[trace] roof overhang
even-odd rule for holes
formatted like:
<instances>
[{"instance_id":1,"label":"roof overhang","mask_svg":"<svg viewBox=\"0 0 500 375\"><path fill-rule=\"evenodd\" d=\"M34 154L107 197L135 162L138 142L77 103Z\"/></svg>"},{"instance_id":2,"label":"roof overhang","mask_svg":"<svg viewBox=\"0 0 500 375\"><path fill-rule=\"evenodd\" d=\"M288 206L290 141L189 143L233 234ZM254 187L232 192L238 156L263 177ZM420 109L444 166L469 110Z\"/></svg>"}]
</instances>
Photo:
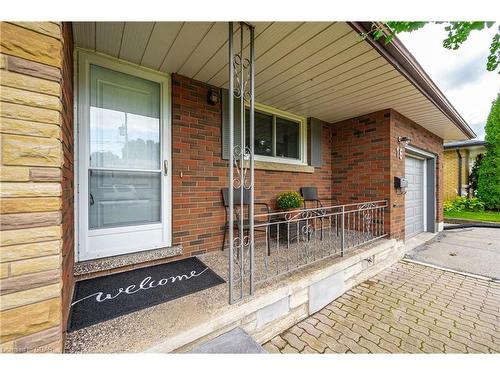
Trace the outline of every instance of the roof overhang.
<instances>
[{"instance_id":1,"label":"roof overhang","mask_svg":"<svg viewBox=\"0 0 500 375\"><path fill-rule=\"evenodd\" d=\"M484 148L487 146L487 142L482 140L468 140L470 141L453 142L449 142L444 144L444 149L462 149L464 148L469 149Z\"/></svg>"},{"instance_id":2,"label":"roof overhang","mask_svg":"<svg viewBox=\"0 0 500 375\"><path fill-rule=\"evenodd\" d=\"M477 136L470 127L448 100L445 96L399 39L393 36L391 43L386 44L383 37L375 41L370 33L365 39L375 48L397 69L409 80L438 108L459 128L463 131L464 135L468 138L474 138ZM372 26L373 22L349 22L353 29L361 33L365 33L369 32Z\"/></svg>"},{"instance_id":3,"label":"roof overhang","mask_svg":"<svg viewBox=\"0 0 500 375\"><path fill-rule=\"evenodd\" d=\"M306 117L314 117L332 123L384 109L392 108L442 138L449 140L459 140L474 137L474 133L398 39L387 45L368 37L363 41L358 34L372 23L342 22L255 22L255 51L256 55L255 78L255 97L257 102ZM75 45L165 73L177 73L219 87L228 87L228 22L74 22L73 27ZM239 40L239 27L235 28L235 40Z\"/></svg>"}]
</instances>

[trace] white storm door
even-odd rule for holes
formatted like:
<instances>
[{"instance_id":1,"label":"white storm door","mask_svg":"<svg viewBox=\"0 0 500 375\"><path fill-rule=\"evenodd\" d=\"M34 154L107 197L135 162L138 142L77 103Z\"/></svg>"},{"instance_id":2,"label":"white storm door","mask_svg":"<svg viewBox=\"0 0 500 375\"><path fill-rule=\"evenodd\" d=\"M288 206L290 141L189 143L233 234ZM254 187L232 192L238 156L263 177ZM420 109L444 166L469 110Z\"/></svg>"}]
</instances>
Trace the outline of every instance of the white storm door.
<instances>
[{"instance_id":1,"label":"white storm door","mask_svg":"<svg viewBox=\"0 0 500 375\"><path fill-rule=\"evenodd\" d=\"M78 168L79 174L79 228L79 261L135 252L169 245L170 199L170 183L168 179L168 137L164 93L168 82L164 78L131 66L101 57L85 54L80 60L79 68L84 70L79 84L84 85L81 106L82 116L79 125L80 164Z\"/></svg>"}]
</instances>

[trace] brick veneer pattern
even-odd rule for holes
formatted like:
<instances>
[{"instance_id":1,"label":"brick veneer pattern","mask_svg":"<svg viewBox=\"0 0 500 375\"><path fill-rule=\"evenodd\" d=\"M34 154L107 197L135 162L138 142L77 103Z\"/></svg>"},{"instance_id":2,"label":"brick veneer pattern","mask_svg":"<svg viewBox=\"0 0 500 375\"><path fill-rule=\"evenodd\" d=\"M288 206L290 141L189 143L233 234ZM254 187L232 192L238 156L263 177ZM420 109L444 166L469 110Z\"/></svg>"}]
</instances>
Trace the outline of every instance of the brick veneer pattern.
<instances>
[{"instance_id":1,"label":"brick veneer pattern","mask_svg":"<svg viewBox=\"0 0 500 375\"><path fill-rule=\"evenodd\" d=\"M436 155L436 223L443 223L443 139L432 133L394 110L391 110L391 131L390 135L391 165L391 184L394 176L404 176L404 157L401 161L396 155L396 149L399 136L409 136L411 139L411 145L418 148L432 153ZM396 238L404 239L404 232L405 228L404 219L404 195L397 195L396 191L393 187L391 190L391 235Z\"/></svg>"},{"instance_id":2,"label":"brick veneer pattern","mask_svg":"<svg viewBox=\"0 0 500 375\"><path fill-rule=\"evenodd\" d=\"M443 169L444 179L444 200L452 200L458 196L458 157L456 149L451 149L449 150L445 150L443 154L444 165ZM460 152L462 156L462 186L469 184L468 178L469 166L469 151L461 148Z\"/></svg>"},{"instance_id":3,"label":"brick veneer pattern","mask_svg":"<svg viewBox=\"0 0 500 375\"><path fill-rule=\"evenodd\" d=\"M390 151L389 147L390 121L390 110L384 110L332 124L332 161L333 167L332 190L332 197L337 204L382 200L389 200L391 187L390 174ZM385 219L385 230L390 232L390 223L388 213ZM387 212L391 209L389 205Z\"/></svg>"},{"instance_id":4,"label":"brick veneer pattern","mask_svg":"<svg viewBox=\"0 0 500 375\"><path fill-rule=\"evenodd\" d=\"M404 195L397 195L393 185L393 176L404 175L404 161L396 157L397 138L401 135L412 137L412 146L437 154L437 221L442 222L442 139L393 110L388 109L333 124L323 124L323 165L311 174L291 172L256 170L255 175L256 200L274 205L275 196L282 191L297 190L302 186L317 186L321 198L328 204L340 204L385 199L389 201L386 219L386 229L392 237L404 239ZM175 74L172 77L172 92L173 228L173 243L183 245L184 256L219 249L221 245L224 220L224 211L219 190L227 185L227 161L221 158L221 105L207 105L209 85Z\"/></svg>"},{"instance_id":5,"label":"brick veneer pattern","mask_svg":"<svg viewBox=\"0 0 500 375\"><path fill-rule=\"evenodd\" d=\"M437 155L436 171L437 211L436 218L437 222L442 222L442 198L443 194L442 169L443 140L412 121L393 110L387 109L340 122L332 125L332 156L333 160L332 197L338 203L348 203L384 199L388 200L388 205L385 221L385 228L392 238L404 239L404 224L405 220L404 203L404 195L397 193L393 186L393 180L395 176L404 176L404 157L401 161L396 154L398 136L409 136L411 140L411 145Z\"/></svg>"},{"instance_id":6,"label":"brick veneer pattern","mask_svg":"<svg viewBox=\"0 0 500 375\"><path fill-rule=\"evenodd\" d=\"M173 187L172 198L173 244L183 244L184 255L220 249L222 241L224 222L224 210L221 199L221 188L227 187L227 161L221 158L221 122L222 116L220 104L214 105L207 104L207 98L209 85L178 75L172 74L172 183ZM255 187L256 201L265 202L274 206L276 194L284 191L297 190L302 186L318 186L319 195L328 205L331 195L331 139L328 125L324 123L323 134L323 166L315 169L313 174L307 173L255 170Z\"/></svg>"}]
</instances>

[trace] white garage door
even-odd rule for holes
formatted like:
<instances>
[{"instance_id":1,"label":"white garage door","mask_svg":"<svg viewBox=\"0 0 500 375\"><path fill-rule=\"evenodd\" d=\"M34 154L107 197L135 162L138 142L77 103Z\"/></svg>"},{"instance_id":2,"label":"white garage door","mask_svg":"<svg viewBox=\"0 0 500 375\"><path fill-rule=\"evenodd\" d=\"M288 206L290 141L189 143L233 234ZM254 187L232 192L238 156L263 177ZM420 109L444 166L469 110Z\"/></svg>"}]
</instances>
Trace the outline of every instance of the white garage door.
<instances>
[{"instance_id":1,"label":"white garage door","mask_svg":"<svg viewBox=\"0 0 500 375\"><path fill-rule=\"evenodd\" d=\"M424 215L425 195L424 191L425 187L425 179L424 160L406 156L405 159L405 176L408 180L408 185L407 192L405 196L405 235L407 239L419 233L424 231Z\"/></svg>"}]
</instances>

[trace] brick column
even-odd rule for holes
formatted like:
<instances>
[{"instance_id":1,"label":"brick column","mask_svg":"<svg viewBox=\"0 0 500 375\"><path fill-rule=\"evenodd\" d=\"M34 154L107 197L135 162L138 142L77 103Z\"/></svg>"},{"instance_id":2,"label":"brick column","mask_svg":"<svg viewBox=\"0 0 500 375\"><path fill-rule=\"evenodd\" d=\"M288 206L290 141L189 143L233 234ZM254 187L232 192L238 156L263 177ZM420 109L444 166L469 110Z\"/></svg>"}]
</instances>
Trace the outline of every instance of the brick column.
<instances>
[{"instance_id":1,"label":"brick column","mask_svg":"<svg viewBox=\"0 0 500 375\"><path fill-rule=\"evenodd\" d=\"M391 184L395 176L405 176L405 159L399 159L395 151L398 146L398 137L403 136L411 137L411 145L425 151L435 154L436 156L436 223L443 223L443 139L392 109L391 110L390 143L391 157L390 167L391 172L390 176ZM405 237L405 196L397 193L395 189L391 187L390 207L391 237L403 240Z\"/></svg>"},{"instance_id":2,"label":"brick column","mask_svg":"<svg viewBox=\"0 0 500 375\"><path fill-rule=\"evenodd\" d=\"M405 235L405 196L397 192L393 185L394 176L405 176L405 161L396 155L396 150L399 136L408 136L412 139L411 145L436 155L436 222L440 224L443 220L442 206L443 200L443 140L436 135L390 108L332 124L332 199L339 204L352 203L386 199L388 203L385 219L385 231L393 238L404 241Z\"/></svg>"},{"instance_id":3,"label":"brick column","mask_svg":"<svg viewBox=\"0 0 500 375\"><path fill-rule=\"evenodd\" d=\"M66 44L70 49L72 44L70 27L59 23L46 22L4 23L0 24L1 32L0 61L1 75L0 86L1 188L1 209L0 259L1 273L0 302L1 346L2 352L34 352L62 351L63 334L67 303L63 304L63 289L66 300L71 287L71 279L67 277L63 286L62 275L72 274L73 229L72 148L72 99L71 54L65 48L64 38L69 39ZM61 226L63 215L66 222Z\"/></svg>"}]
</instances>

